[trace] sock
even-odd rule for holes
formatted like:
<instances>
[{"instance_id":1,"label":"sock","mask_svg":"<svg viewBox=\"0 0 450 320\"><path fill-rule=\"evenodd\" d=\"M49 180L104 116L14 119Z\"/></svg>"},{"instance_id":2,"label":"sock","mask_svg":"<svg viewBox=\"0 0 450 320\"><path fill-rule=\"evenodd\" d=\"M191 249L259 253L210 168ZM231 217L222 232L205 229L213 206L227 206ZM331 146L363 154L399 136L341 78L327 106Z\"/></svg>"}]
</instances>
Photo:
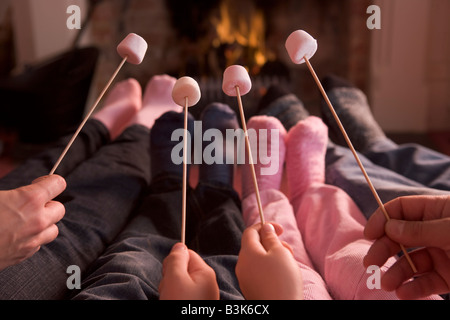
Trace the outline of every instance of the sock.
<instances>
[{"instance_id":1,"label":"sock","mask_svg":"<svg viewBox=\"0 0 450 320\"><path fill-rule=\"evenodd\" d=\"M249 133L251 148L258 152L252 152L259 191L274 189L280 191L286 148L285 143L286 131L281 122L276 117L262 116L254 116L249 121L247 125ZM242 170L242 198L244 199L255 192L252 171L246 156L246 162ZM251 130L256 130L256 139L252 138ZM271 160L261 158L263 155L268 157ZM262 153L260 148L261 144L263 146ZM265 135L263 132L264 128L266 131Z\"/></svg>"},{"instance_id":2,"label":"sock","mask_svg":"<svg viewBox=\"0 0 450 320\"><path fill-rule=\"evenodd\" d=\"M112 89L106 98L102 108L91 117L101 122L102 122L109 131L111 139L113 140L119 136L122 132L130 123L132 119L141 108L142 104L141 99L142 94L140 84L134 79L129 79L117 83Z\"/></svg>"},{"instance_id":3,"label":"sock","mask_svg":"<svg viewBox=\"0 0 450 320\"><path fill-rule=\"evenodd\" d=\"M288 180L289 198L296 211L298 202L306 190L314 183L325 183L325 157L328 138L328 131L326 126L319 117L311 116L300 122L288 132L286 142L287 146L286 157L286 168Z\"/></svg>"},{"instance_id":4,"label":"sock","mask_svg":"<svg viewBox=\"0 0 450 320\"><path fill-rule=\"evenodd\" d=\"M323 80L324 88L350 139L356 150L363 152L367 151L377 143L381 141L388 140L383 131L374 118L369 105L365 94L360 90L344 80L334 76L328 76ZM323 119L329 128L329 134L331 139L338 144L344 146L348 146L326 102L323 99L321 105Z\"/></svg>"},{"instance_id":5,"label":"sock","mask_svg":"<svg viewBox=\"0 0 450 320\"><path fill-rule=\"evenodd\" d=\"M217 163L217 160L212 164L206 164L204 162L200 168L199 179L201 181L213 181L232 186L233 182L234 164L227 164L226 156L227 156L226 130L231 129L235 130L239 128L239 124L236 113L226 104L214 103L207 106L202 112L201 116L203 133L210 129L218 129L222 133L223 141L203 142L202 154L206 147L207 148L220 149L223 153L223 163Z\"/></svg>"},{"instance_id":6,"label":"sock","mask_svg":"<svg viewBox=\"0 0 450 320\"><path fill-rule=\"evenodd\" d=\"M309 112L305 108L302 102L293 94L288 91L284 88L279 86L271 86L264 97L261 100L259 104L257 113L260 115L264 115L276 117L284 126L288 132L295 124L309 116Z\"/></svg>"},{"instance_id":7,"label":"sock","mask_svg":"<svg viewBox=\"0 0 450 320\"><path fill-rule=\"evenodd\" d=\"M152 179L162 174L166 173L182 176L183 172L183 163L176 164L172 158L172 150L177 146L183 146L183 140L182 138L177 141L171 141L172 134L175 130L184 128L184 113L169 111L156 120L150 133L151 153L151 165ZM188 118L188 125L187 129L191 136L191 142L193 138L194 124L194 118L189 113ZM182 147L179 153L175 155L180 159L183 159ZM189 151L189 142L188 140L188 153Z\"/></svg>"},{"instance_id":8,"label":"sock","mask_svg":"<svg viewBox=\"0 0 450 320\"><path fill-rule=\"evenodd\" d=\"M183 112L183 108L173 102L172 93L173 87L176 82L176 79L167 75L159 75L151 78L146 87L143 98L142 108L138 114L134 117L133 123L142 125L148 128L152 128L156 120L165 113L170 111Z\"/></svg>"}]
</instances>

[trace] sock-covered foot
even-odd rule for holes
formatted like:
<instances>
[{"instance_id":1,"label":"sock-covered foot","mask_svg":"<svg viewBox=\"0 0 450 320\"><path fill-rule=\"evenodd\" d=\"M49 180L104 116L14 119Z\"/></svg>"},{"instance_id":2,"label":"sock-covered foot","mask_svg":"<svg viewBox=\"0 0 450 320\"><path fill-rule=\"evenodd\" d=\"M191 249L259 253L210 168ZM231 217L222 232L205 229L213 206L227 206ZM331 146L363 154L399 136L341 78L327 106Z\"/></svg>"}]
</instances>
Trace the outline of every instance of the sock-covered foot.
<instances>
[{"instance_id":1,"label":"sock-covered foot","mask_svg":"<svg viewBox=\"0 0 450 320\"><path fill-rule=\"evenodd\" d=\"M142 104L142 93L140 85L135 79L129 79L117 83L112 89L106 98L102 108L94 114L92 118L102 122L109 131L111 139L113 140L119 136L125 128L129 125L133 118L141 108Z\"/></svg>"},{"instance_id":2,"label":"sock-covered foot","mask_svg":"<svg viewBox=\"0 0 450 320\"><path fill-rule=\"evenodd\" d=\"M294 207L295 211L298 207L298 202L306 190L314 183L324 183L325 179L325 160L326 148L328 140L328 131L326 126L319 117L311 116L300 122L288 132L286 140L287 147L286 156L286 171L288 180L289 198Z\"/></svg>"},{"instance_id":3,"label":"sock-covered foot","mask_svg":"<svg viewBox=\"0 0 450 320\"><path fill-rule=\"evenodd\" d=\"M383 131L374 118L367 100L366 96L363 92L346 81L335 76L328 76L323 81L324 88L352 143L357 151L364 152L368 150L378 142L383 141L387 139ZM329 134L331 139L342 146L348 146L326 102L323 99L321 105L323 119L329 128Z\"/></svg>"},{"instance_id":4,"label":"sock-covered foot","mask_svg":"<svg viewBox=\"0 0 450 320\"><path fill-rule=\"evenodd\" d=\"M251 145L252 149L254 164L258 185L260 191L272 189L280 190L283 173L283 169L285 157L286 145L285 147L286 130L280 121L276 117L262 116L254 116L249 121L247 125ZM247 156L246 162L242 170L242 195L243 199L255 192L253 177Z\"/></svg>"},{"instance_id":5,"label":"sock-covered foot","mask_svg":"<svg viewBox=\"0 0 450 320\"><path fill-rule=\"evenodd\" d=\"M164 114L156 120L150 134L151 148L151 167L152 179L159 175L167 173L182 176L183 172L183 134L182 130L184 129L184 113L171 111ZM194 118L189 113L188 118L188 126L187 131L189 132L192 142L194 130ZM181 129L179 137L182 137L177 141L172 141L172 134L176 129ZM191 144L188 139L188 155L190 155L190 146ZM171 152L175 150L173 155Z\"/></svg>"},{"instance_id":6,"label":"sock-covered foot","mask_svg":"<svg viewBox=\"0 0 450 320\"><path fill-rule=\"evenodd\" d=\"M239 128L239 124L236 113L226 104L214 103L207 106L203 111L201 115L203 135L210 129L216 129L220 131L222 139L217 141L207 142L203 142L202 153L204 157L210 155L209 163L203 163L200 169L199 181L208 182L214 181L229 185L233 185L233 177L234 161L227 161L227 149L231 147L231 145L227 146L226 135L226 130L231 129L235 130ZM220 159L213 159L218 156L222 155ZM204 162L208 161L204 158Z\"/></svg>"},{"instance_id":7,"label":"sock-covered foot","mask_svg":"<svg viewBox=\"0 0 450 320\"><path fill-rule=\"evenodd\" d=\"M147 85L143 96L142 107L141 111L136 116L133 122L144 126L148 128L152 128L155 122L160 116L169 111L181 112L184 110L174 102L172 96L172 91L176 81L176 79L167 75L159 75L151 78Z\"/></svg>"},{"instance_id":8,"label":"sock-covered foot","mask_svg":"<svg viewBox=\"0 0 450 320\"><path fill-rule=\"evenodd\" d=\"M295 124L309 116L309 112L305 108L302 102L293 94L284 88L279 86L271 86L265 95L261 100L258 106L258 115L265 115L275 117L282 123L288 132Z\"/></svg>"}]
</instances>

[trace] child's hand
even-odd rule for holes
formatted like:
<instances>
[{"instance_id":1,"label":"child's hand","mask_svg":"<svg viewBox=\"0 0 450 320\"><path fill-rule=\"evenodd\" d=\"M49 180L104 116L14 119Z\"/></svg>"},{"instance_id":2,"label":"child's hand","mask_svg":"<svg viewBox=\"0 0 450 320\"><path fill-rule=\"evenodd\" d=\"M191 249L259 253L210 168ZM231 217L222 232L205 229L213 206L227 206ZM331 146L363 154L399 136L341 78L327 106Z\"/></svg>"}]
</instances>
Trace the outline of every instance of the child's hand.
<instances>
[{"instance_id":1,"label":"child's hand","mask_svg":"<svg viewBox=\"0 0 450 320\"><path fill-rule=\"evenodd\" d=\"M206 264L202 258L198 254L191 250L181 243L177 243L173 247L170 253L163 262L163 278L160 283L159 290L161 300L219 300L219 289L217 284L214 270Z\"/></svg>"},{"instance_id":2,"label":"child's hand","mask_svg":"<svg viewBox=\"0 0 450 320\"><path fill-rule=\"evenodd\" d=\"M400 243L407 247L423 247L421 249L411 252L410 256L418 270L418 274L414 275L412 270L404 257L395 263L383 276L381 282L383 289L390 291L396 290L397 295L403 299L412 299L423 298L433 294L442 294L450 292L450 197L418 196L411 196L396 199L386 204L385 207L391 219L388 223L381 211L377 210L368 221L365 230L366 239L375 240L364 260L365 266L375 265L382 266L388 258L398 253ZM414 281L406 281L414 277Z\"/></svg>"},{"instance_id":3,"label":"child's hand","mask_svg":"<svg viewBox=\"0 0 450 320\"><path fill-rule=\"evenodd\" d=\"M266 224L262 226L258 224L248 228L244 231L242 238L242 244L236 268L236 273L242 293L247 300L296 300L303 299L303 285L301 271L293 256L292 251L288 245L280 241L277 234L282 234L282 229L280 225Z\"/></svg>"}]
</instances>

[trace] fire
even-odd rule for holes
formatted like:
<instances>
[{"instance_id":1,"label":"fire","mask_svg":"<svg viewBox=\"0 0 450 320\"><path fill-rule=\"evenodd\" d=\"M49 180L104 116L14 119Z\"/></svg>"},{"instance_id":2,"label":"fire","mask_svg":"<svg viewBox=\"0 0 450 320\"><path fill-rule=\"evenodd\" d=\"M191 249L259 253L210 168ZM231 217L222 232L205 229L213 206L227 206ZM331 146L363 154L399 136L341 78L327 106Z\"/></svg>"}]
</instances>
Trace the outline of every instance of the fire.
<instances>
[{"instance_id":1,"label":"fire","mask_svg":"<svg viewBox=\"0 0 450 320\"><path fill-rule=\"evenodd\" d=\"M222 0L219 10L218 16L212 18L212 23L216 30L216 37L212 43L215 48L226 45L227 48L225 54L227 65L231 65L237 63L244 63L251 68L251 73L256 73L268 60L269 55L266 51L265 34L265 20L264 13L249 2L244 1L226 0ZM243 2L247 4L243 6Z\"/></svg>"}]
</instances>

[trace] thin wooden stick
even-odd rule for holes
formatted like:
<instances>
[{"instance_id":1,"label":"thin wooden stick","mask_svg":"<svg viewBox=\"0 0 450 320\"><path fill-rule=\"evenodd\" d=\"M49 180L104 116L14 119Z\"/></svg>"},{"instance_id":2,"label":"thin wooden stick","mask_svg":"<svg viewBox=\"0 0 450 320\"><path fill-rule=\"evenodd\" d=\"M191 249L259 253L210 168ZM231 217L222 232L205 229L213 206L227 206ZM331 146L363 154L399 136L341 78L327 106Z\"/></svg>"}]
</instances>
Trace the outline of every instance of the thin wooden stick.
<instances>
[{"instance_id":1,"label":"thin wooden stick","mask_svg":"<svg viewBox=\"0 0 450 320\"><path fill-rule=\"evenodd\" d=\"M349 148L353 154L368 184L370 189L380 208L388 221L391 219L385 207L372 183L352 143L335 110L324 89L319 79L307 57L305 55L304 59L314 79L326 102L332 114L340 129ZM414 273L417 273L417 269L405 248L401 243L399 245Z\"/></svg>"},{"instance_id":2,"label":"thin wooden stick","mask_svg":"<svg viewBox=\"0 0 450 320\"><path fill-rule=\"evenodd\" d=\"M187 176L187 134L188 112L188 97L185 98L184 117L184 129L183 152L183 175L182 198L182 216L181 237L181 242L185 245L186 223L186 210Z\"/></svg>"},{"instance_id":3,"label":"thin wooden stick","mask_svg":"<svg viewBox=\"0 0 450 320\"><path fill-rule=\"evenodd\" d=\"M127 60L127 55L122 61L114 73L101 93L82 122L62 153L54 166L50 172L49 175L53 175L58 167L70 148L81 131L85 124L92 114L101 100L108 89Z\"/></svg>"},{"instance_id":4,"label":"thin wooden stick","mask_svg":"<svg viewBox=\"0 0 450 320\"><path fill-rule=\"evenodd\" d=\"M265 222L262 205L260 197L259 189L256 176L251 149L245 118L243 106L240 91L239 86L236 86L236 91L238 103L242 125L244 132L245 138L246 148L249 158L250 165L256 196L260 217L261 222L264 226Z\"/></svg>"}]
</instances>

